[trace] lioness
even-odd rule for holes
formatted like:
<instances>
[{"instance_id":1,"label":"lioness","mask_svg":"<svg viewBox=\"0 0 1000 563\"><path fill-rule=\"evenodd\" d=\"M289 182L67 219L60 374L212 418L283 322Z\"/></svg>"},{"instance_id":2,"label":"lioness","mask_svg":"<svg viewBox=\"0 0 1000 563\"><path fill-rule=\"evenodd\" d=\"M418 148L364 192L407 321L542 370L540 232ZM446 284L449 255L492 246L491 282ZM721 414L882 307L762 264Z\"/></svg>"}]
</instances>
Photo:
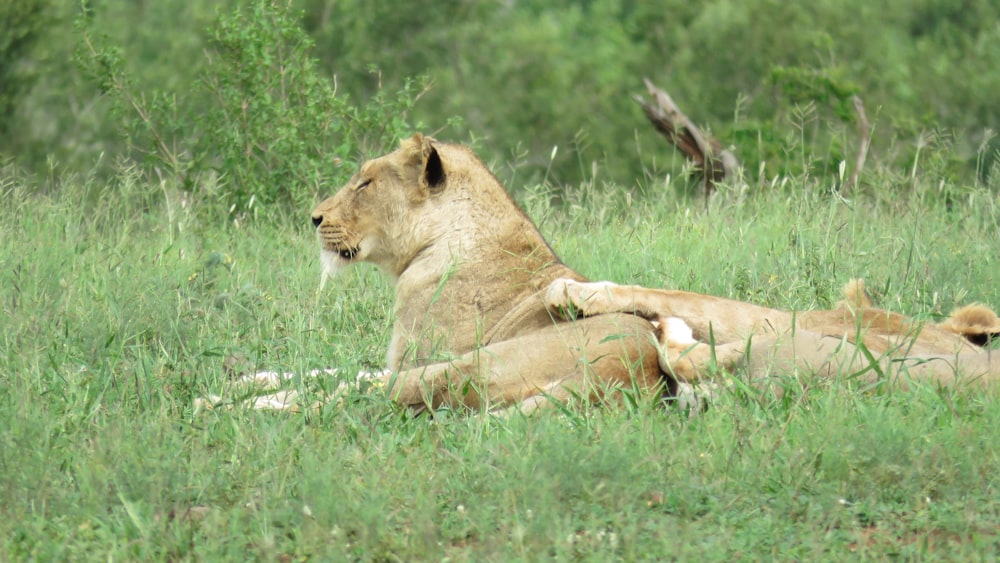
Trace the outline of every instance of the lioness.
<instances>
[{"instance_id":1,"label":"lioness","mask_svg":"<svg viewBox=\"0 0 1000 563\"><path fill-rule=\"evenodd\" d=\"M543 299L549 286L556 279L585 280L561 262L525 213L516 205L499 181L469 149L416 134L392 153L364 163L357 174L336 194L319 204L312 213L321 249L321 260L328 275L361 261L374 264L395 281L395 322L387 355L388 372L373 376L377 385L386 387L395 401L419 410L443 405L490 409L514 407L527 412L552 402L577 396L596 401L610 388L625 386L647 391L658 389L662 380L651 322L637 315L617 313L570 321L552 314Z\"/></svg>"},{"instance_id":2,"label":"lioness","mask_svg":"<svg viewBox=\"0 0 1000 563\"><path fill-rule=\"evenodd\" d=\"M586 283L571 279L559 279L550 286L545 299L550 308L572 316L630 312L657 322L661 368L682 383L697 383L713 376L719 369L730 372L742 367L754 381L770 374L789 374L799 370L815 376L850 375L871 382L887 375L895 384L905 388L909 381L932 381L946 385L962 383L980 385L1000 380L1000 352L994 353L982 347L1000 332L1000 320L990 308L976 304L958 309L942 324L925 323L874 307L866 294L862 280L853 280L844 288L845 298L835 309L793 313L703 294L618 285L608 282Z\"/></svg>"}]
</instances>

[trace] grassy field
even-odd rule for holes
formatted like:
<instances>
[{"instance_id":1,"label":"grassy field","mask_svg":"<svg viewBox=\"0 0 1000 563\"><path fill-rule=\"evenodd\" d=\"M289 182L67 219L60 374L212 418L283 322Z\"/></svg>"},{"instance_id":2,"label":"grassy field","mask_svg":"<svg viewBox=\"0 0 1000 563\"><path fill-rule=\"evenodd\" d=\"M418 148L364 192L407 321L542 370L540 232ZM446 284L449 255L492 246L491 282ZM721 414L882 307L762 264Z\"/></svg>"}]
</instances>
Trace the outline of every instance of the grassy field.
<instances>
[{"instance_id":1,"label":"grassy field","mask_svg":"<svg viewBox=\"0 0 1000 563\"><path fill-rule=\"evenodd\" d=\"M319 264L307 209L296 217L261 217L239 223L214 219L172 194L125 171L107 187L79 178L60 179L48 195L31 195L9 169L0 186L0 560L91 560L263 559L268 560L720 560L993 559L1000 550L1000 405L996 394L978 395L918 386L909 392L861 392L839 384L791 389L782 400L732 392L699 418L656 405L596 408L505 419L445 412L414 419L377 396L355 396L343 404L304 414L234 411L192 412L194 399L224 386L223 358L237 354L253 367L295 371L334 366L350 371L380 367L392 320L388 285L369 267L359 267L319 289ZM593 278L695 290L793 309L830 305L849 277L864 276L880 304L934 320L957 304L978 300L1000 307L1000 197L970 189L938 204L931 188L879 199L848 201L795 187L754 198L724 193L709 211L670 194L631 199L615 188L582 187L553 207L545 189L527 190L518 196L565 261Z\"/></svg>"}]
</instances>

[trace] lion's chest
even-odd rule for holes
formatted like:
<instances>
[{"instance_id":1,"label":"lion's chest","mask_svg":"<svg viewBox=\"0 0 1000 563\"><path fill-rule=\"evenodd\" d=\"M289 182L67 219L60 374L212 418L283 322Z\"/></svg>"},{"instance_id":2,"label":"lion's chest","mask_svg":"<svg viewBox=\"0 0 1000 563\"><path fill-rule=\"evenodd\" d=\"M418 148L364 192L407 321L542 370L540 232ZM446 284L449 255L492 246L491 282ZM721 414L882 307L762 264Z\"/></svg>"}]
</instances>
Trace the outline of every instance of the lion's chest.
<instances>
[{"instance_id":1,"label":"lion's chest","mask_svg":"<svg viewBox=\"0 0 1000 563\"><path fill-rule=\"evenodd\" d=\"M455 275L432 286L425 287L422 291L397 292L396 320L387 357L388 364L391 369L444 361L473 350L492 341L500 329L505 337L525 323L551 322L540 300L526 306L522 303L535 292L532 286L507 280L498 284L491 284L480 279L467 279L460 275Z\"/></svg>"}]
</instances>

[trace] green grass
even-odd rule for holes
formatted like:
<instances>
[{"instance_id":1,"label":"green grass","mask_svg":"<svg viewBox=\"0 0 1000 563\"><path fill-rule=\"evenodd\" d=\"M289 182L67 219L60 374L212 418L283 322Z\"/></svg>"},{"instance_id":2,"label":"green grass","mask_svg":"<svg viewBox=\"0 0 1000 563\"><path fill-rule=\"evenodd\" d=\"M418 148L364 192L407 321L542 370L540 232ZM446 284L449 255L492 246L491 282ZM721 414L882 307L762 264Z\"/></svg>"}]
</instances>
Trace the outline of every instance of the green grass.
<instances>
[{"instance_id":1,"label":"green grass","mask_svg":"<svg viewBox=\"0 0 1000 563\"><path fill-rule=\"evenodd\" d=\"M30 195L13 175L0 181L0 559L535 560L719 560L992 559L1000 548L1000 404L995 393L976 395L918 386L909 392L859 393L845 385L791 386L781 400L733 392L700 418L654 406L582 409L503 420L443 412L433 419L409 417L378 396L355 396L345 403L300 415L235 410L193 413L193 400L223 387L223 358L236 353L253 367L295 371L334 366L350 371L380 367L391 324L390 292L372 268L360 267L319 289L319 266L308 216L225 223L165 192L124 172L117 184L103 187L72 177L50 195ZM849 277L864 276L882 304L924 318L935 319L959 303L977 300L1000 306L1000 198L974 189L949 208L929 202L842 201L825 195L724 197L708 212L665 194L635 201L591 187L569 195L561 207L551 207L542 191L521 196L563 259L594 278L696 290L795 309L829 305Z\"/></svg>"}]
</instances>

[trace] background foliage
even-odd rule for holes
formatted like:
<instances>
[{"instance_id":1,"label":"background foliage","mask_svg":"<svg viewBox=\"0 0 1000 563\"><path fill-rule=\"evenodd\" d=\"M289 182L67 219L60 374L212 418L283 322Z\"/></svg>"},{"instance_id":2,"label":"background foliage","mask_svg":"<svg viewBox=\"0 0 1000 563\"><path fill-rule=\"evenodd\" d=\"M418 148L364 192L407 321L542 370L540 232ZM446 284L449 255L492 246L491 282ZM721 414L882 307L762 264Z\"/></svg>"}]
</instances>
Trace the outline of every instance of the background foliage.
<instances>
[{"instance_id":1,"label":"background foliage","mask_svg":"<svg viewBox=\"0 0 1000 563\"><path fill-rule=\"evenodd\" d=\"M474 143L488 161L515 164L523 181L545 180L558 185L597 180L644 188L657 186L664 174L678 174L683 164L652 130L630 98L647 75L673 95L685 110L738 152L752 180L767 181L780 174L833 172L857 150L856 119L846 98L858 93L876 126L869 171L897 170L901 188L929 166L952 183L987 181L995 156L992 134L1000 118L994 94L1000 87L1000 73L986 72L1000 56L1000 6L987 0L958 3L951 0L781 2L774 0L688 2L491 0L395 3L348 0L259 0L247 4L225 0L144 2L93 0L78 4L33 0L0 2L0 132L0 150L34 171L91 169L101 154L106 167L118 154L153 156L189 190L206 181L203 171L216 170L228 204L245 205L252 195L270 201L292 197L297 205L347 173L336 165L380 150L417 125L444 138ZM117 79L149 114L140 120L113 85ZM94 43L74 62L85 35Z\"/></svg>"}]
</instances>

